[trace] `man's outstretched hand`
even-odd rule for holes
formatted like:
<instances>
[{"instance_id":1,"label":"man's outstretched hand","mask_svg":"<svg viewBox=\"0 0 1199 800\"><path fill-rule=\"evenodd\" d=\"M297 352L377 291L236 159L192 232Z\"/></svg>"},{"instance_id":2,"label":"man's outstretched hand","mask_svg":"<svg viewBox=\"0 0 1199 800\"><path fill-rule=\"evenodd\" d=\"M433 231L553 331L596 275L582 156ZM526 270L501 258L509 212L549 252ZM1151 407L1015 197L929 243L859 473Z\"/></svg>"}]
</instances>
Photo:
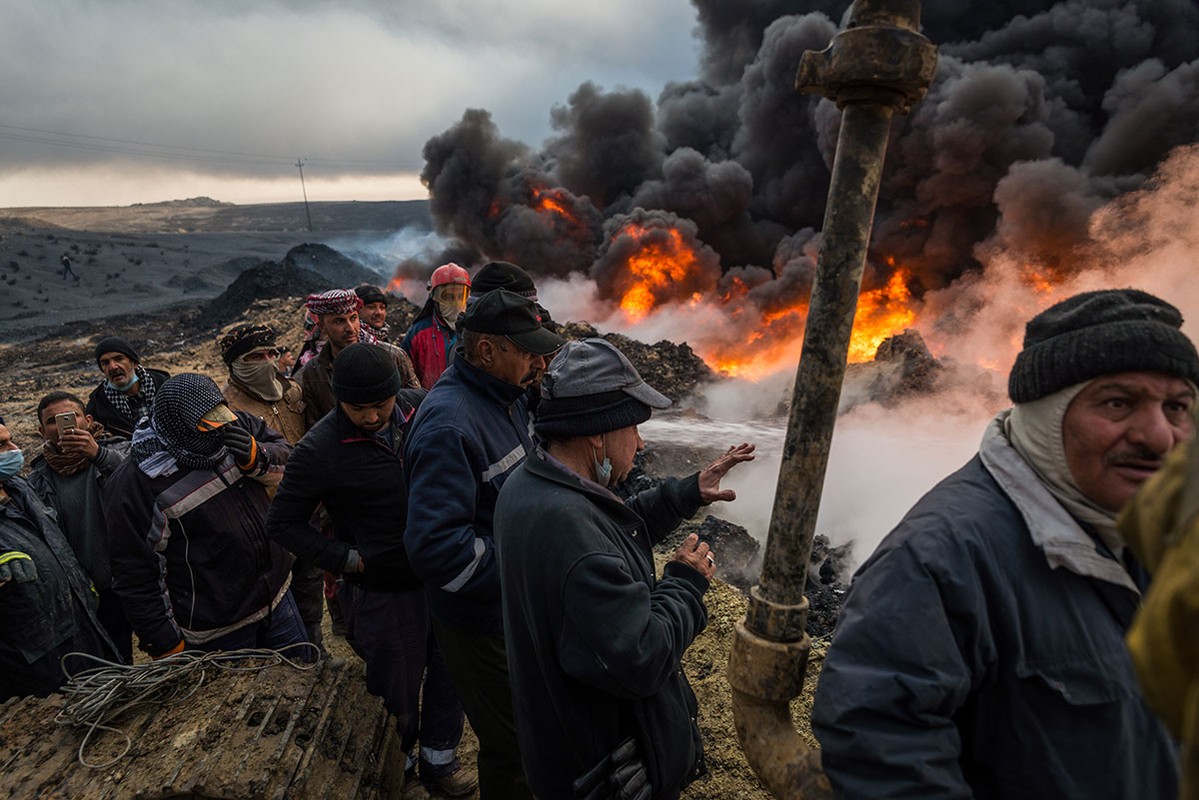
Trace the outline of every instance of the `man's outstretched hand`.
<instances>
[{"instance_id":1,"label":"man's outstretched hand","mask_svg":"<svg viewBox=\"0 0 1199 800\"><path fill-rule=\"evenodd\" d=\"M718 501L731 501L736 498L736 494L732 489L720 489L720 482L729 471L737 464L753 460L756 446L748 443L743 443L731 447L721 456L714 461L699 473L699 488L702 501L708 504Z\"/></svg>"}]
</instances>

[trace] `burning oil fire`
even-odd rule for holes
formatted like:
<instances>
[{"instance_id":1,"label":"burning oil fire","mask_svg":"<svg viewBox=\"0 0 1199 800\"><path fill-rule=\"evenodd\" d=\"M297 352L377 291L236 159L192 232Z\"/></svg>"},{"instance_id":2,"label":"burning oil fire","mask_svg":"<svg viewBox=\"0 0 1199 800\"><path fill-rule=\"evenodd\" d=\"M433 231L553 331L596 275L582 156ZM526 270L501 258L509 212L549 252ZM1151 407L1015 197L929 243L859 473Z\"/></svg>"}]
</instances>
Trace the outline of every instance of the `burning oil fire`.
<instances>
[{"instance_id":1,"label":"burning oil fire","mask_svg":"<svg viewBox=\"0 0 1199 800\"><path fill-rule=\"evenodd\" d=\"M697 269L697 259L694 250L685 243L680 232L674 229L668 229L665 242L650 242L645 244L625 262L626 272L618 282L622 292L619 306L630 322L638 322L650 314L659 303L658 298L675 285L684 283L688 277L694 275ZM629 224L621 231L621 235L642 239L650 232L643 227L635 224ZM699 293L693 293L693 300L703 299Z\"/></svg>"},{"instance_id":2,"label":"burning oil fire","mask_svg":"<svg viewBox=\"0 0 1199 800\"><path fill-rule=\"evenodd\" d=\"M618 297L617 304L627 323L636 324L671 305L703 306L717 312L727 324L717 325L691 343L698 354L717 371L734 377L759 378L798 358L807 311L807 300L779 307L758 308L745 282L735 278L724 292L679 292L677 286L695 286L698 267L697 253L676 228L650 239L647 228L629 222L620 229L618 236L639 240L642 244L625 258L614 284ZM850 362L870 361L884 339L903 332L917 321L917 309L909 286L911 272L888 259L892 273L884 286L861 293L849 351Z\"/></svg>"}]
</instances>

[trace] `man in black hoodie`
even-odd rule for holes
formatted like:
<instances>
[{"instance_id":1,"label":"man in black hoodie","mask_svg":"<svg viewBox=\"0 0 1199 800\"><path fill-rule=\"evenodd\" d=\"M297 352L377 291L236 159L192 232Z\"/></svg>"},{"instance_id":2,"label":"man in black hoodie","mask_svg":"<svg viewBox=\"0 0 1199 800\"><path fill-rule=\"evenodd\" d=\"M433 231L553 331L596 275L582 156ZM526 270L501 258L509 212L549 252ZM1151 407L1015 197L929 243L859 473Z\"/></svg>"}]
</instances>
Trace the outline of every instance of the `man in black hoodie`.
<instances>
[{"instance_id":1,"label":"man in black hoodie","mask_svg":"<svg viewBox=\"0 0 1199 800\"><path fill-rule=\"evenodd\" d=\"M455 753L463 731L463 712L431 630L422 582L412 572L403 542L408 501L401 453L408 424L425 391L402 388L398 370L388 353L374 344L352 344L334 358L330 385L338 403L296 446L267 517L268 533L294 554L346 579L339 595L353 648L366 661L368 690L382 697L388 710L395 715L410 775L417 763L411 752L420 740L420 780L445 794L463 796L473 791L477 782L473 770L460 766ZM321 502L332 519L334 537L328 540L308 523ZM417 706L424 677L423 705Z\"/></svg>"}]
</instances>

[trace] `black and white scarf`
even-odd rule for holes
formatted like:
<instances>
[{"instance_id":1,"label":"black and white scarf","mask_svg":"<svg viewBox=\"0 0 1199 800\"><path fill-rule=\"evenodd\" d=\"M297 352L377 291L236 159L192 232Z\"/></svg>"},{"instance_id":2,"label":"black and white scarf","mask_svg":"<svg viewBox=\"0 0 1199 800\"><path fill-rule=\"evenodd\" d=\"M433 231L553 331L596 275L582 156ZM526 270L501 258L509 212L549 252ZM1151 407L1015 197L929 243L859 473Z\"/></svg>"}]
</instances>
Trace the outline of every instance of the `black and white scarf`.
<instances>
[{"instance_id":1,"label":"black and white scarf","mask_svg":"<svg viewBox=\"0 0 1199 800\"><path fill-rule=\"evenodd\" d=\"M151 408L156 391L154 382L147 370L140 365L135 365L134 370L140 388L136 396L139 408L135 412L133 403L125 393L113 387L107 380L102 384L104 395L123 417L130 420L135 424L140 421L140 417Z\"/></svg>"},{"instance_id":2,"label":"black and white scarf","mask_svg":"<svg viewBox=\"0 0 1199 800\"><path fill-rule=\"evenodd\" d=\"M207 376L183 372L167 380L160 388L148 422L138 427L133 436L131 454L149 477L172 473L177 464L194 469L214 469L228 456L219 430L202 432L196 429L205 413L225 401L217 385Z\"/></svg>"}]
</instances>

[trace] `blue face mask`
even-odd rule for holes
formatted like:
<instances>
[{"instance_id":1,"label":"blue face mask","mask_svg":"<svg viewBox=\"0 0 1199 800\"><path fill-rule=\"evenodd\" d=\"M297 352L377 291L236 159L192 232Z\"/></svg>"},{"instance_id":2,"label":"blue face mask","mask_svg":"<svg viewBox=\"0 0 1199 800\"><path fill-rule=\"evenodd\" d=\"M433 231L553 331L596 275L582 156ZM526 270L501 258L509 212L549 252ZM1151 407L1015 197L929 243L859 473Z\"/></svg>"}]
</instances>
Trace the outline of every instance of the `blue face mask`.
<instances>
[{"instance_id":1,"label":"blue face mask","mask_svg":"<svg viewBox=\"0 0 1199 800\"><path fill-rule=\"evenodd\" d=\"M138 383L139 379L136 373L135 373L126 384L118 386L110 381L106 381L107 385L113 389L120 392L128 392L132 387Z\"/></svg>"},{"instance_id":2,"label":"blue face mask","mask_svg":"<svg viewBox=\"0 0 1199 800\"><path fill-rule=\"evenodd\" d=\"M18 449L0 452L0 481L6 480L18 474L24 466L24 459L23 452Z\"/></svg>"},{"instance_id":3,"label":"blue face mask","mask_svg":"<svg viewBox=\"0 0 1199 800\"><path fill-rule=\"evenodd\" d=\"M593 465L597 483L602 486L606 487L610 486L613 468L609 458L605 455L602 461L596 460L593 455ZM605 443L605 451L606 449L606 441Z\"/></svg>"}]
</instances>

